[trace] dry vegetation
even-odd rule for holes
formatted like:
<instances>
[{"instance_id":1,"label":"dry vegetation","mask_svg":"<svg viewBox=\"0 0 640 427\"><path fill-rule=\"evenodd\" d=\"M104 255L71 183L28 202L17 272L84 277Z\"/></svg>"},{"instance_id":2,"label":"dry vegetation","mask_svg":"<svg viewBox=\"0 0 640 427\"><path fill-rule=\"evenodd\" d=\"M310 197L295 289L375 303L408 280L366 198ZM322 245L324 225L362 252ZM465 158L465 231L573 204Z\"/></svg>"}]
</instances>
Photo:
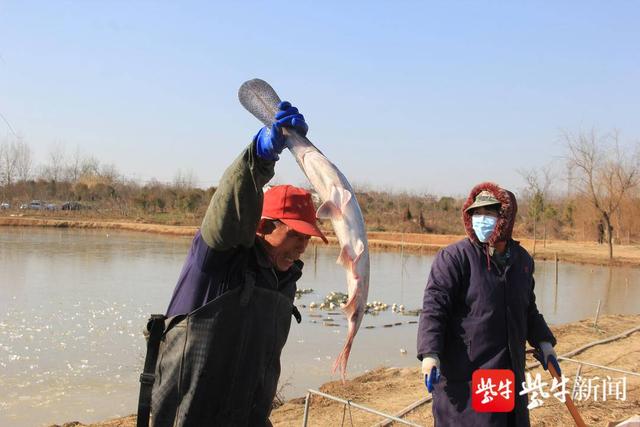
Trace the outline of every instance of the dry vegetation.
<instances>
[{"instance_id":1,"label":"dry vegetation","mask_svg":"<svg viewBox=\"0 0 640 427\"><path fill-rule=\"evenodd\" d=\"M614 245L639 243L640 237L640 147L637 143L623 147L617 132L599 133L592 131L564 135L567 156L561 173L548 166L523 172L523 188L512 188L519 196L519 210L515 233L520 238L534 238L534 245L547 239L582 241L611 241ZM0 203L9 203L11 208L0 211L3 216L26 214L18 207L35 199L60 206L66 201L77 201L87 209L71 212L27 212L52 218L102 220L198 226L215 188L197 189L195 174L178 171L170 184L152 180L143 184L123 177L113 165L106 165L78 151L68 154L59 146L52 149L45 164L33 165L31 150L26 142L18 139L0 142ZM464 235L460 217L460 209L464 200L448 196L440 197L429 194L395 193L365 189L355 190L370 232L391 232ZM469 188L478 183L470 182Z\"/></svg>"},{"instance_id":2,"label":"dry vegetation","mask_svg":"<svg viewBox=\"0 0 640 427\"><path fill-rule=\"evenodd\" d=\"M11 209L0 209L0 225L45 226L88 228L108 228L192 236L199 224L215 188L203 190L160 184L141 186L134 184L97 182L91 185L84 183L54 185L45 181L15 182L4 194L13 193ZM610 261L606 238L598 245L598 214L586 197L556 198L547 197L545 203L545 215L541 217L531 213L532 199L524 192L514 235L536 259L552 259L557 255L563 261L597 264L640 265L640 196L637 191L626 194L618 212L612 216L614 257ZM462 238L465 234L459 214L463 200L446 197L373 191L359 191L357 195L367 223L370 246L375 249L434 253L441 248ZM32 196L59 204L66 200L77 200L87 208L77 211L19 209L20 201L31 200ZM330 238L332 234L329 223L324 223L325 231ZM46 194L55 194L55 197L45 198ZM535 231L538 239L532 239Z\"/></svg>"},{"instance_id":3,"label":"dry vegetation","mask_svg":"<svg viewBox=\"0 0 640 427\"><path fill-rule=\"evenodd\" d=\"M215 188L204 190L157 183L141 186L134 183L90 181L81 178L80 182L22 181L0 188L0 192L11 207L0 212L4 216L34 216L53 219L104 220L198 226ZM438 197L426 194L393 193L376 191L358 192L357 196L370 232L395 232L452 235L464 235L464 230L461 221L460 209L464 200L450 197ZM534 225L537 225L537 237L540 245L546 239L586 241L597 241L599 217L587 198L579 196L549 198L546 203L546 213L543 220L534 221L536 216L530 214L531 199L525 196L521 197L515 234L520 237L533 237ZM640 242L640 194L636 191L628 194L621 203L621 207L612 218L613 230L613 243L618 244L632 244ZM19 206L32 200L40 200L57 205L58 210L48 211L21 210ZM77 201L85 208L79 211L60 211L60 206L67 201Z\"/></svg>"}]
</instances>

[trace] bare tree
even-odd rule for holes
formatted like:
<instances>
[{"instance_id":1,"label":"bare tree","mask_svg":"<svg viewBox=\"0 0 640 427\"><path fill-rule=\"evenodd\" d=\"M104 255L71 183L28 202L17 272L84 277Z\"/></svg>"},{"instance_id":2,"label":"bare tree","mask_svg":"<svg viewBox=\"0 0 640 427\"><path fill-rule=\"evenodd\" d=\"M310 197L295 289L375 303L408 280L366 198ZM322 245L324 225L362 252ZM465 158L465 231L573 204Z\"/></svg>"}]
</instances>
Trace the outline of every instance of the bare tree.
<instances>
[{"instance_id":1,"label":"bare tree","mask_svg":"<svg viewBox=\"0 0 640 427\"><path fill-rule=\"evenodd\" d=\"M7 172L4 170L6 169L5 162L5 158L8 144L5 139L5 141L1 144L0 145L0 185L5 186L6 184L6 176Z\"/></svg>"},{"instance_id":2,"label":"bare tree","mask_svg":"<svg viewBox=\"0 0 640 427\"><path fill-rule=\"evenodd\" d=\"M5 163L5 158L8 145L5 140L0 146L0 186L2 191L1 196L3 202L7 198L7 194L8 186L6 183L6 177L7 175ZM10 177L10 172L9 175Z\"/></svg>"},{"instance_id":3,"label":"bare tree","mask_svg":"<svg viewBox=\"0 0 640 427\"><path fill-rule=\"evenodd\" d=\"M625 194L640 183L640 154L638 145L631 150L625 150L620 144L618 131L604 135L600 135L594 130L590 131L564 135L568 151L568 162L575 168L575 185L577 190L586 196L603 221L609 248L609 258L613 260L613 236L612 217L618 210Z\"/></svg>"},{"instance_id":4,"label":"bare tree","mask_svg":"<svg viewBox=\"0 0 640 427\"><path fill-rule=\"evenodd\" d=\"M195 188L197 181L197 177L194 172L190 169L183 172L180 168L179 168L174 177L173 184L174 188L183 189L183 190Z\"/></svg>"},{"instance_id":5,"label":"bare tree","mask_svg":"<svg viewBox=\"0 0 640 427\"><path fill-rule=\"evenodd\" d=\"M70 182L74 183L78 181L82 173L83 156L78 146L75 151L69 160L69 162L66 169L67 169L66 174Z\"/></svg>"},{"instance_id":6,"label":"bare tree","mask_svg":"<svg viewBox=\"0 0 640 427\"><path fill-rule=\"evenodd\" d=\"M100 163L95 157L91 156L83 157L80 167L80 176L95 176L99 174L100 168Z\"/></svg>"},{"instance_id":7,"label":"bare tree","mask_svg":"<svg viewBox=\"0 0 640 427\"><path fill-rule=\"evenodd\" d=\"M543 244L546 248L546 231L547 215L545 215L548 203L550 189L553 177L549 166L546 166L539 171L534 169L518 171L525 181L527 185L524 192L529 200L528 216L533 223L533 253L535 256L537 239L537 226L540 219L543 219L544 228L543 237Z\"/></svg>"},{"instance_id":8,"label":"bare tree","mask_svg":"<svg viewBox=\"0 0 640 427\"><path fill-rule=\"evenodd\" d=\"M23 141L21 137L17 136L14 141L5 140L0 146L0 183L3 187L3 199L10 195L12 185L18 180L27 180L30 174L32 166L31 151L28 145Z\"/></svg>"},{"instance_id":9,"label":"bare tree","mask_svg":"<svg viewBox=\"0 0 640 427\"><path fill-rule=\"evenodd\" d=\"M55 144L50 150L49 155L49 162L44 166L43 173L46 178L50 180L58 182L63 180L66 169L65 161L66 157L64 146L59 144Z\"/></svg>"},{"instance_id":10,"label":"bare tree","mask_svg":"<svg viewBox=\"0 0 640 427\"><path fill-rule=\"evenodd\" d=\"M31 149L27 143L25 143L20 137L15 145L16 167L16 175L17 179L23 181L27 181L31 176L33 169L33 160L32 153Z\"/></svg>"},{"instance_id":11,"label":"bare tree","mask_svg":"<svg viewBox=\"0 0 640 427\"><path fill-rule=\"evenodd\" d=\"M119 179L120 175L115 164L104 164L100 166L99 176L105 181L109 183L114 183Z\"/></svg>"},{"instance_id":12,"label":"bare tree","mask_svg":"<svg viewBox=\"0 0 640 427\"><path fill-rule=\"evenodd\" d=\"M14 182L16 171L16 143L5 140L0 147L0 183L8 187Z\"/></svg>"}]
</instances>

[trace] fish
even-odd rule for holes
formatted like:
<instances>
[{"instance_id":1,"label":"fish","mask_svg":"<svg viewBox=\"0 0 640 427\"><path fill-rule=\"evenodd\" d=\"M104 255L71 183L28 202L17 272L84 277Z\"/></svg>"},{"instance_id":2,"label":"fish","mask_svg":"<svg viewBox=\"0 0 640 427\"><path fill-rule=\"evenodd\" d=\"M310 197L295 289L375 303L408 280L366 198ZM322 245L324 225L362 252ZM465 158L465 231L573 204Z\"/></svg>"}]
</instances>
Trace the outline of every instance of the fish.
<instances>
[{"instance_id":1,"label":"fish","mask_svg":"<svg viewBox=\"0 0 640 427\"><path fill-rule=\"evenodd\" d=\"M285 144L294 157L322 202L316 213L317 219L330 219L341 249L336 262L345 268L348 293L347 302L340 307L348 320L348 331L346 341L333 366L334 374L338 369L343 382L346 377L347 364L355 337L364 317L369 290L370 270L369 247L364 219L354 191L346 177L326 156L305 137L292 130L285 128L283 132L285 136ZM242 84L239 90L239 99L242 105L265 125L270 126L277 110L280 99L272 87L262 79L252 79Z\"/></svg>"}]
</instances>

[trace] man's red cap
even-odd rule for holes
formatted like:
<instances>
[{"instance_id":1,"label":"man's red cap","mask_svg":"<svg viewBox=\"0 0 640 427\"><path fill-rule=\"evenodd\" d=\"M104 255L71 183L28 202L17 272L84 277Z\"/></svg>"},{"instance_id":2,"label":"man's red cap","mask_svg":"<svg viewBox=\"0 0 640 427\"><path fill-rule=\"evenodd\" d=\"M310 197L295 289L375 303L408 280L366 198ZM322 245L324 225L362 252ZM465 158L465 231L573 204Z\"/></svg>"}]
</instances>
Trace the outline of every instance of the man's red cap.
<instances>
[{"instance_id":1,"label":"man's red cap","mask_svg":"<svg viewBox=\"0 0 640 427\"><path fill-rule=\"evenodd\" d=\"M316 214L310 193L303 189L289 185L279 185L271 188L265 192L262 213L262 218L276 219L281 221L292 229L300 233L307 235L320 237L325 243L329 243L326 238L317 226L316 221Z\"/></svg>"}]
</instances>

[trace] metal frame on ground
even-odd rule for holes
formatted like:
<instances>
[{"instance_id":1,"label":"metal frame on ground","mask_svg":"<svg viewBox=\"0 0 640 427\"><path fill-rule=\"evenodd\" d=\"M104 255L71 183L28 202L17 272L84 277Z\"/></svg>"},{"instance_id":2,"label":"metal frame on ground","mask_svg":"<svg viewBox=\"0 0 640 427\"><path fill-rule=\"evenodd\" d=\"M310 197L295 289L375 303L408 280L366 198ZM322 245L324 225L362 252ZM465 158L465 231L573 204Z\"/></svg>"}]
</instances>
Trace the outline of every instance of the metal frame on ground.
<instances>
[{"instance_id":1,"label":"metal frame on ground","mask_svg":"<svg viewBox=\"0 0 640 427\"><path fill-rule=\"evenodd\" d=\"M347 400L312 389L309 389L305 399L303 422L302 426L307 427L308 425L309 407L311 399L311 395L315 394L325 398L345 404L345 409L352 407L377 415L384 417L394 422L416 427L422 427L421 425L413 423L413 422L401 419L389 414L384 413L353 402L351 400Z\"/></svg>"}]
</instances>

